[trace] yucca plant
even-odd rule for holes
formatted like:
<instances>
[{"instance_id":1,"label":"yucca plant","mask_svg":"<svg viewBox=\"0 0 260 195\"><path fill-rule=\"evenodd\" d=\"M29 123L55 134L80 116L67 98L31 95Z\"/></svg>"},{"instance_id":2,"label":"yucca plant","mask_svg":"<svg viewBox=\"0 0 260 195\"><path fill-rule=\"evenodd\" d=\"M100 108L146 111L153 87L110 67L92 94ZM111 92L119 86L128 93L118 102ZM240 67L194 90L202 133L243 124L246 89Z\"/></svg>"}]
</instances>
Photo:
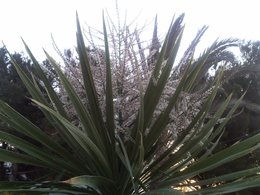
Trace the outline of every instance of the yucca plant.
<instances>
[{"instance_id":1,"label":"yucca plant","mask_svg":"<svg viewBox=\"0 0 260 195\"><path fill-rule=\"evenodd\" d=\"M227 98L212 115L208 115L210 108L221 82L221 72L210 88L210 94L192 121L168 146L165 150L158 152L160 145L160 137L164 134L169 121L169 115L173 112L182 94L192 90L197 77L199 76L210 53L215 44L206 51L195 64L188 60L178 85L169 98L165 109L157 115L153 115L157 106L171 73L174 62L180 45L183 32L182 16L172 22L156 61L149 83L145 88L141 82L141 74L137 84L139 88L139 106L134 123L125 129L129 136L123 137L116 133L115 124L114 100L111 69L112 65L110 59L107 31L104 16L103 23L106 67L105 106L105 113L100 108L97 92L94 82L90 63L78 17L77 18L77 46L85 92L87 96L88 104L84 104L56 61L45 51L47 57L53 66L76 112L80 125L76 126L69 119L55 88L52 87L42 69L26 44L24 43L27 51L34 64L35 72L30 79L13 58L12 61L18 73L32 96L32 100L42 111L52 126L57 136L48 135L42 130L2 101L0 101L0 113L1 119L18 132L25 135L36 142L30 142L17 136L1 129L0 134L1 139L7 142L21 152L0 150L0 160L15 163L22 163L45 168L49 172L37 181L23 182L0 182L0 192L22 192L30 194L46 194L50 193L77 194L183 194L182 190L186 187L190 191L186 194L219 194L236 191L260 185L259 167L228 174L205 180L198 180L196 176L239 158L259 148L260 134L253 136L217 153L213 152L224 131L224 127L241 102L243 96L239 99L230 111L226 113L226 108L232 98L232 93ZM41 92L39 84L44 86L46 93Z\"/></svg>"}]
</instances>

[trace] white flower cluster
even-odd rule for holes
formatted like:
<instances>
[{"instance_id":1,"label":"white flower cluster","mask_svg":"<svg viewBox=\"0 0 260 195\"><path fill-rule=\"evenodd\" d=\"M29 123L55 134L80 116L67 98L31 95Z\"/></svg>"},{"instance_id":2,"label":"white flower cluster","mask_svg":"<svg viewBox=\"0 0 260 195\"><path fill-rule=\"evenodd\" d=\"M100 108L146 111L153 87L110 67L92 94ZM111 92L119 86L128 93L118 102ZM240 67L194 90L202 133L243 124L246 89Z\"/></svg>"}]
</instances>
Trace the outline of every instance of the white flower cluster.
<instances>
[{"instance_id":1,"label":"white flower cluster","mask_svg":"<svg viewBox=\"0 0 260 195\"><path fill-rule=\"evenodd\" d=\"M143 48L139 38L140 32L136 30L131 34L126 26L122 31L111 31L110 53L112 73L112 80L113 88L115 121L117 133L129 138L128 129L132 126L137 115L140 104L140 93L144 93L145 90L151 77L154 85L158 82L157 78L152 78L152 73L156 60L156 55L158 54L160 46L154 37L152 44ZM167 143L172 142L180 132L187 127L199 110L204 99L208 96L207 92L203 93L193 93L193 94L182 92L175 106L170 115L169 122L162 137L162 142ZM97 48L94 43L90 41L91 48L86 48L91 65L91 69L98 97L101 110L105 117L105 96L106 70L105 53L102 47ZM79 62L74 60L73 66L67 65L64 70L67 76L75 88L80 97L88 108L88 103L82 79ZM165 88L154 113L154 120L165 110L179 83L179 77L170 77ZM81 125L65 92L61 87L60 92L64 103L71 119L77 125ZM149 126L146 131L149 131Z\"/></svg>"}]
</instances>

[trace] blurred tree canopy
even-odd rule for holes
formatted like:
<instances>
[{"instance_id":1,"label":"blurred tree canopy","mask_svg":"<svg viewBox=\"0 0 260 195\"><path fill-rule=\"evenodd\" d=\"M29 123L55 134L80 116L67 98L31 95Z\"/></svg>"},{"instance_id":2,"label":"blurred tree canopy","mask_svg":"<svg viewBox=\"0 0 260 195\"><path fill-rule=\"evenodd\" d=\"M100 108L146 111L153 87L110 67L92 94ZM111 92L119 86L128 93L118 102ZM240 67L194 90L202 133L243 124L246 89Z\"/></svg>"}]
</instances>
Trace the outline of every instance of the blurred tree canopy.
<instances>
[{"instance_id":1,"label":"blurred tree canopy","mask_svg":"<svg viewBox=\"0 0 260 195\"><path fill-rule=\"evenodd\" d=\"M215 105L212 107L214 112L214 106L218 107L219 103L223 102L226 98L228 94L233 93L234 95L230 105L230 109L242 94L246 92L244 99L239 109L234 117L229 122L226 126L226 130L223 136L220 140L218 148L222 149L234 144L237 142L260 132L260 57L260 41L241 41L237 44L240 52L233 62L228 61L228 66L225 67L224 76L224 80L221 88L215 101ZM223 173L233 172L242 168L246 168L260 165L260 151L258 150L251 154L219 168L218 171L211 172L203 176L207 178L215 174L215 176ZM260 194L260 188L243 191L235 194Z\"/></svg>"},{"instance_id":2,"label":"blurred tree canopy","mask_svg":"<svg viewBox=\"0 0 260 195\"><path fill-rule=\"evenodd\" d=\"M7 103L21 114L26 117L35 124L41 126L42 128L47 130L48 126L45 119L43 114L38 107L33 104L29 98L31 97L25 86L21 80L17 72L12 64L12 62L5 47L1 47L0 50L0 99ZM9 167L8 168L8 164L1 162L0 165L0 180L8 180L12 179L17 180L20 176L16 171L28 171L29 168L31 172L32 167L26 167L23 165L17 165ZM26 72L29 77L31 76L31 72L34 72L31 60L26 57L21 53L17 53L11 54L17 63L21 64L22 69ZM49 67L51 67L49 61L45 60L42 65L48 73L48 78L53 84L56 78L53 74L54 71ZM7 143L0 141L0 148L10 150L14 149ZM0 126L7 131L13 131L5 123L1 122L0 118ZM13 174L14 175L10 174L10 169L14 169L14 168L18 170L12 170ZM24 138L24 135L18 135L23 138ZM32 140L26 137L27 140L31 141Z\"/></svg>"},{"instance_id":3,"label":"blurred tree canopy","mask_svg":"<svg viewBox=\"0 0 260 195\"><path fill-rule=\"evenodd\" d=\"M36 114L38 109L34 106L32 105L30 100L28 99L29 95L29 94L26 88L22 82L14 67L10 59L7 54L7 50L3 47L4 48L0 48L0 98L6 102L21 113L23 114L30 119L35 121L40 117ZM13 54L12 54L16 61L22 65L22 68L28 72L28 76L30 71L32 71L31 61L19 53L15 53Z\"/></svg>"},{"instance_id":4,"label":"blurred tree canopy","mask_svg":"<svg viewBox=\"0 0 260 195\"><path fill-rule=\"evenodd\" d=\"M242 64L245 65L259 65L260 63L260 41L241 41L240 48L239 47L241 54L242 60Z\"/></svg>"}]
</instances>

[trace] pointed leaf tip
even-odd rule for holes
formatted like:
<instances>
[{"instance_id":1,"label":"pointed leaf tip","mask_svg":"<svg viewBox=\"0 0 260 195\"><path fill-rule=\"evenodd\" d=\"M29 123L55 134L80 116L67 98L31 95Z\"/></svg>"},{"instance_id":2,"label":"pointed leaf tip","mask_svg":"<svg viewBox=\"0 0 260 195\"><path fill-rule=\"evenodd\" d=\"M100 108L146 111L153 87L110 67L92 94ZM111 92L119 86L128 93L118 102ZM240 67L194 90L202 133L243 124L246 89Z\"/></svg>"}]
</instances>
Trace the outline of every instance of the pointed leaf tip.
<instances>
[{"instance_id":1,"label":"pointed leaf tip","mask_svg":"<svg viewBox=\"0 0 260 195\"><path fill-rule=\"evenodd\" d=\"M76 17L78 21L79 15L77 9L76 11Z\"/></svg>"}]
</instances>

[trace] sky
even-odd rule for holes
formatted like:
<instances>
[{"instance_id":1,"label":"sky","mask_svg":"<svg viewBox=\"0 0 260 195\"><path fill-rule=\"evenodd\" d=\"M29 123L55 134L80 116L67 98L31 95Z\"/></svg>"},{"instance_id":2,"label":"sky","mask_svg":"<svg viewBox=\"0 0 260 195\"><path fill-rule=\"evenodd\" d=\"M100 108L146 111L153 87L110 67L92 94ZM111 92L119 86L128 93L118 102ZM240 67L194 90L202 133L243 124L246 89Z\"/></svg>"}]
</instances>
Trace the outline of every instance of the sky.
<instances>
[{"instance_id":1,"label":"sky","mask_svg":"<svg viewBox=\"0 0 260 195\"><path fill-rule=\"evenodd\" d=\"M1 1L0 22L1 26L0 35L0 41L3 41L7 47L11 52L15 51L20 52L24 50L20 37L24 39L29 46L36 57L44 58L42 48L46 49L50 54L55 53L52 44L51 34L52 34L58 47L62 50L66 48L74 48L76 44L75 33L76 35L76 11L78 12L83 28L89 26L100 29L102 24L102 10L106 9L111 16L116 21L115 11L116 7L115 0L19 0ZM173 16L185 12L185 28L183 40L183 48L187 46L200 28L204 25L208 25L209 27L200 45L201 49L207 47L217 38L237 38L251 40L260 40L260 33L259 22L260 16L258 0L156 0L118 0L118 5L122 19L126 14L128 23L133 22L140 27L146 25L151 27L146 33L148 37L152 35L152 27L156 13L158 17L158 24L159 32L162 37L166 32Z\"/></svg>"}]
</instances>

